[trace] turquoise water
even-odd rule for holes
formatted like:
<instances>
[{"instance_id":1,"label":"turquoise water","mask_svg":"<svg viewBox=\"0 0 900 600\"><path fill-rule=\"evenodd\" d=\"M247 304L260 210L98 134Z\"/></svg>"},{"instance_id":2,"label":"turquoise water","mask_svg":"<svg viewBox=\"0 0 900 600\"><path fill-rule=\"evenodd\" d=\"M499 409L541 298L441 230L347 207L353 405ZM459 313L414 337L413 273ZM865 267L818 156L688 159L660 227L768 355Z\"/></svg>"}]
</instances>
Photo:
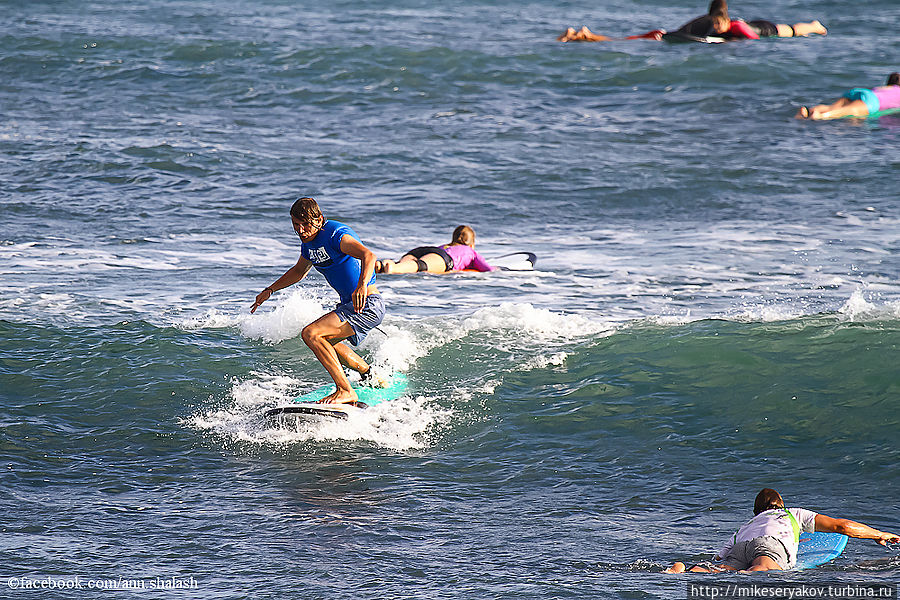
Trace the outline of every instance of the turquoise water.
<instances>
[{"instance_id":1,"label":"turquoise water","mask_svg":"<svg viewBox=\"0 0 900 600\"><path fill-rule=\"evenodd\" d=\"M848 87L880 84L897 66L896 5L880 0L858 16L836 2L747 2L732 13L791 22L819 18L831 31L827 37L702 46L633 42L558 45L552 39L571 24L618 36L681 24L704 10L661 3L387 3L183 2L150 0L142 5L0 2L0 215L0 482L0 597L42 593L9 590L9 578L194 582L190 591L142 594L204 598L684 598L685 579L659 573L676 559L706 559L749 515L758 488L775 486L791 504L897 531L900 307L897 182L899 117L817 124L792 120L797 105L835 99ZM381 257L396 257L413 246L445 242L460 222L476 228L479 251L489 258L520 250L538 254L536 271L378 278L389 314L361 351L380 369L404 372L409 394L354 421L282 425L262 420L262 412L327 381L298 332L337 301L318 275L278 293L251 316L253 297L297 260L298 246L286 210L299 195L315 195L329 216L350 224ZM759 576L767 582L896 582L898 551L853 539L840 559L816 570ZM92 597L83 590L56 591L46 597Z\"/></svg>"}]
</instances>

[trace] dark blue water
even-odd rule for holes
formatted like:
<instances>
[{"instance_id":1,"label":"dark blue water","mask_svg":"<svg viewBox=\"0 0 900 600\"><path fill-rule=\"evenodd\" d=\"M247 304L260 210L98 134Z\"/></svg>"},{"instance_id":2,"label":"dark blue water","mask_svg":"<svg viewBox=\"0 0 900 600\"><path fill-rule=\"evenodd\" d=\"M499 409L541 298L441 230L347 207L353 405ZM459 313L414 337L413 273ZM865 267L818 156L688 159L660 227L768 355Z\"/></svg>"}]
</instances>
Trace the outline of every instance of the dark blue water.
<instances>
[{"instance_id":1,"label":"dark blue water","mask_svg":"<svg viewBox=\"0 0 900 600\"><path fill-rule=\"evenodd\" d=\"M733 15L788 23L821 19L830 35L711 46L632 42L560 44L553 39L570 24L617 36L679 26L706 8L660 2L396 3L183 2L150 0L142 4L0 1L0 571L0 596L93 597L87 581L136 587L147 597L236 598L684 598L686 579L659 573L676 559L707 559L747 517L759 487L779 488L789 504L900 530L898 451L900 308L899 118L813 123L793 120L798 105L836 100L849 87L878 85L897 69L899 5L883 0L849 11L843 2L748 2L730 7ZM445 243L458 223L476 228L479 251L489 259L522 249L538 254L535 272L379 278L389 315L361 350L379 369L404 371L412 382L408 396L352 422L281 424L264 421L263 411L325 381L327 376L298 336L303 326L331 308L335 295L316 274L249 313L254 296L297 260L298 246L286 210L301 195L315 195L329 217L346 222L383 258L419 245ZM854 539L839 560L811 571L725 578L732 581L897 582L897 551ZM28 578L86 586L71 590L13 590Z\"/></svg>"}]
</instances>

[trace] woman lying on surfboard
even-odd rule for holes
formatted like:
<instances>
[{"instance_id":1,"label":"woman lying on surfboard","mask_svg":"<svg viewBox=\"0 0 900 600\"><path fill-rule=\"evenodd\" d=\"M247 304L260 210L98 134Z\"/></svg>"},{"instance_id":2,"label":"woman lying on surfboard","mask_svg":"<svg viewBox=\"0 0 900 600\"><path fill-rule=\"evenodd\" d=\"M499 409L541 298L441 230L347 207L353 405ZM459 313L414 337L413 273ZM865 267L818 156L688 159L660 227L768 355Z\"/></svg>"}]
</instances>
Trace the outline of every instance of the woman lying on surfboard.
<instances>
[{"instance_id":1,"label":"woman lying on surfboard","mask_svg":"<svg viewBox=\"0 0 900 600\"><path fill-rule=\"evenodd\" d=\"M455 229L450 243L439 247L431 246L419 247L409 251L396 262L388 259L376 261L375 269L376 273L395 274L423 272L434 273L442 273L468 269L483 272L495 270L474 250L475 242L475 234L472 228L461 224Z\"/></svg>"},{"instance_id":2,"label":"woman lying on surfboard","mask_svg":"<svg viewBox=\"0 0 900 600\"><path fill-rule=\"evenodd\" d=\"M864 88L854 88L845 93L841 98L829 105L822 104L811 107L801 106L794 118L803 119L826 120L844 117L865 117L878 112L900 108L900 73L894 72L889 75L885 86L876 87L872 89Z\"/></svg>"},{"instance_id":3,"label":"woman lying on surfboard","mask_svg":"<svg viewBox=\"0 0 900 600\"><path fill-rule=\"evenodd\" d=\"M663 572L670 573L695 572L714 572L743 570L752 571L785 570L793 567L796 563L800 532L827 532L840 533L854 538L872 539L883 546L900 541L898 535L881 531L860 523L845 519L836 519L801 508L786 509L781 495L775 489L765 488L758 493L754 505L754 517L732 536L714 558L719 564L699 564L686 569L684 563L678 562Z\"/></svg>"},{"instance_id":4,"label":"woman lying on surfboard","mask_svg":"<svg viewBox=\"0 0 900 600\"><path fill-rule=\"evenodd\" d=\"M648 39L661 40L665 38L690 40L713 36L727 40L748 39L758 39L764 37L804 37L814 33L822 35L828 34L826 28L818 21L802 22L792 25L778 24L763 20L756 20L747 22L740 20L730 20L726 0L712 0L707 14L696 18L682 26L676 31L669 33L661 29L654 30L644 34L629 36L623 39ZM588 27L584 26L578 31L571 27L556 40L561 42L578 41L594 42L599 41L612 41L617 39L591 32Z\"/></svg>"}]
</instances>

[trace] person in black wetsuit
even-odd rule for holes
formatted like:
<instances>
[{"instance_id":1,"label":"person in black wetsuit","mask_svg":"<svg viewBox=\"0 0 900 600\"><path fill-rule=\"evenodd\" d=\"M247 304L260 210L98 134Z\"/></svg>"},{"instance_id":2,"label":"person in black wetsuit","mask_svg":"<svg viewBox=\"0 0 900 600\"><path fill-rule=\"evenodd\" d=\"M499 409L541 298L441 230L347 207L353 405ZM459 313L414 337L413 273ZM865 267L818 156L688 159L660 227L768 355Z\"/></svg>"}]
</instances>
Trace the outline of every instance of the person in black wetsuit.
<instances>
[{"instance_id":1,"label":"person in black wetsuit","mask_svg":"<svg viewBox=\"0 0 900 600\"><path fill-rule=\"evenodd\" d=\"M670 33L660 28L643 34L628 36L624 38L615 38L593 33L585 25L578 31L571 27L556 40L561 42L578 41L594 42L620 39L687 40L700 39L712 36L728 40L767 37L803 37L813 34L827 35L827 29L817 20L809 22L800 22L793 25L779 24L764 20L757 20L746 22L730 19L726 0L712 0L707 14L699 16Z\"/></svg>"}]
</instances>

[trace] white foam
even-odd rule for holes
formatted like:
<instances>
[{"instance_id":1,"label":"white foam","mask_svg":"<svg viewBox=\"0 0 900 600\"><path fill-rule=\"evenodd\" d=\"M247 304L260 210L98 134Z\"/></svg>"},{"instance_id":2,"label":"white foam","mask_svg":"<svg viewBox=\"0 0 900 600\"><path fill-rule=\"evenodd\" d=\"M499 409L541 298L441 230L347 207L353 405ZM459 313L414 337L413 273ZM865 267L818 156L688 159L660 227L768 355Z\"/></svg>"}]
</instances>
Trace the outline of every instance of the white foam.
<instances>
[{"instance_id":1,"label":"white foam","mask_svg":"<svg viewBox=\"0 0 900 600\"><path fill-rule=\"evenodd\" d=\"M227 440L246 442L265 446L274 445L291 445L306 442L340 441L370 443L380 447L401 451L425 447L429 442L429 433L448 422L453 412L441 407L436 398L422 395L408 396L372 407L346 420L327 417L266 419L262 416L265 411L289 401L299 381L288 376L254 373L252 379L234 383L229 397L221 406L201 411L183 420L184 424L199 430L208 431Z\"/></svg>"},{"instance_id":2,"label":"white foam","mask_svg":"<svg viewBox=\"0 0 900 600\"><path fill-rule=\"evenodd\" d=\"M757 321L781 320L841 310L842 315L894 315L892 304L870 310L848 296L864 285L869 304L884 304L900 296L892 265L890 240L899 223L868 208L839 214L820 227L797 222L771 224L753 220L705 223L673 223L668 228L611 227L553 237L553 242L532 238L523 249L522 238L500 233L479 242L479 251L488 258L527 248L538 253L538 271L481 275L385 277L378 281L388 305L387 336L373 335L367 343L385 363L402 370L441 344L477 332L501 337L501 343L562 343L574 337L598 335L613 327L646 319L668 324L711 318ZM88 242L81 238L47 237L37 241L0 242L0 318L33 320L136 319L193 327L235 327L246 337L274 343L297 336L303 325L333 307L335 296L317 273L293 289L280 292L253 316L246 314L255 294L297 259L297 240L285 223L267 235L245 233L229 236L209 231L130 239L108 236ZM421 243L424 238L440 239L450 233L440 228L390 237L374 227L363 236L384 256ZM51 298L64 289L70 298ZM183 323L184 315L197 315Z\"/></svg>"},{"instance_id":3,"label":"white foam","mask_svg":"<svg viewBox=\"0 0 900 600\"><path fill-rule=\"evenodd\" d=\"M804 312L800 304L796 301L782 303L764 302L754 304L750 303L744 303L736 309L723 317L729 320L741 322L757 322L768 323L795 319L804 316Z\"/></svg>"},{"instance_id":4,"label":"white foam","mask_svg":"<svg viewBox=\"0 0 900 600\"><path fill-rule=\"evenodd\" d=\"M349 420L325 419L287 419L282 423L273 423L260 417L266 410L285 402L300 390L314 385L282 374L253 373L247 381L234 381L228 398L218 406L202 410L185 421L188 426L212 432L229 440L266 444L294 444L300 442L344 441L365 442L397 450L419 448L428 444L429 434L448 423L455 413L446 406L469 402L475 394L491 396L502 381L502 372L458 384L446 390L421 390L395 401L375 406ZM525 304L510 304L480 309L470 316L410 321L399 319L381 326L384 335L370 334L372 361L379 369L406 371L418 360L436 348L474 333L518 338L525 343L543 348L556 343L569 343L573 337L587 336L601 329L600 325L582 316L559 314ZM296 334L303 325L323 313L321 304L298 289L267 315L227 315L215 312L189 324L194 327L238 326L243 335L275 343ZM525 370L564 365L567 355L564 351L529 356L518 368Z\"/></svg>"},{"instance_id":5,"label":"white foam","mask_svg":"<svg viewBox=\"0 0 900 600\"><path fill-rule=\"evenodd\" d=\"M838 311L846 320L855 322L862 321L873 321L895 319L900 318L900 301L889 302L879 305L865 299L865 288L857 288Z\"/></svg>"},{"instance_id":6,"label":"white foam","mask_svg":"<svg viewBox=\"0 0 900 600\"><path fill-rule=\"evenodd\" d=\"M545 309L538 309L528 303L504 303L498 306L482 308L463 320L462 325L466 332L486 330L502 330L519 333L541 341L565 341L611 331L612 327L610 323L576 314L564 314Z\"/></svg>"},{"instance_id":7,"label":"white foam","mask_svg":"<svg viewBox=\"0 0 900 600\"><path fill-rule=\"evenodd\" d=\"M569 355L565 352L558 352L550 355L540 355L534 356L525 362L520 369L525 370L531 370L544 369L551 366L560 367L564 365Z\"/></svg>"},{"instance_id":8,"label":"white foam","mask_svg":"<svg viewBox=\"0 0 900 600\"><path fill-rule=\"evenodd\" d=\"M376 341L376 334L371 334L367 340L372 348L373 356L373 362L380 367L384 367L389 371L407 371L415 361L426 355L433 345L419 340L412 332L395 325L383 324L379 326L385 335L380 341Z\"/></svg>"},{"instance_id":9,"label":"white foam","mask_svg":"<svg viewBox=\"0 0 900 600\"><path fill-rule=\"evenodd\" d=\"M261 340L271 343L276 343L297 337L305 326L322 316L333 307L333 302L328 302L319 297L312 295L310 289L299 288L276 294L260 307L256 313L227 314L215 309L209 310L206 314L181 321L178 325L189 329L237 327L246 338Z\"/></svg>"}]
</instances>

